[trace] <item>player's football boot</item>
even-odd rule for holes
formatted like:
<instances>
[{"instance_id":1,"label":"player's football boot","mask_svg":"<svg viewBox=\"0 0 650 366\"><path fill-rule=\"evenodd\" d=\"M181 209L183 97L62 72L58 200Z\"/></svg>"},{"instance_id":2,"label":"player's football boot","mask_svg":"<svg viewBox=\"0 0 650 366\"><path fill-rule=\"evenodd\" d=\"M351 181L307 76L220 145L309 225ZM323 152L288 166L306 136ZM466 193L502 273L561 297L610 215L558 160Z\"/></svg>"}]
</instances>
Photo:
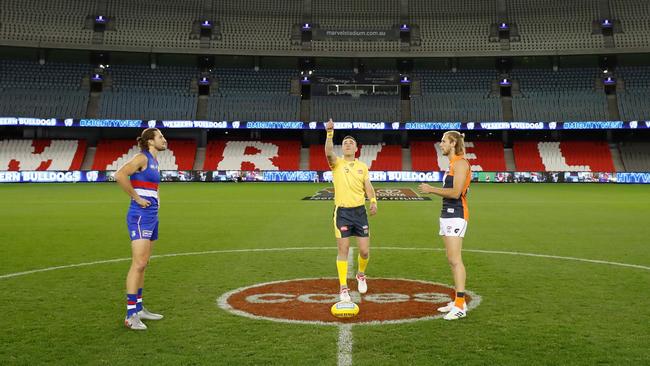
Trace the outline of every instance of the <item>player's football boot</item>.
<instances>
[{"instance_id":1,"label":"player's football boot","mask_svg":"<svg viewBox=\"0 0 650 366\"><path fill-rule=\"evenodd\" d=\"M143 323L137 313L136 313L125 319L124 322L125 326L130 329L135 330L146 330L147 326Z\"/></svg>"},{"instance_id":2,"label":"player's football boot","mask_svg":"<svg viewBox=\"0 0 650 366\"><path fill-rule=\"evenodd\" d=\"M437 311L447 313L451 311L454 306L454 301L451 301L445 306L437 308ZM466 303L465 303L462 310L465 312L467 312L467 307Z\"/></svg>"},{"instance_id":3,"label":"player's football boot","mask_svg":"<svg viewBox=\"0 0 650 366\"><path fill-rule=\"evenodd\" d=\"M356 277L358 284L358 290L360 294L364 294L366 293L368 289L367 285L366 278L365 274L359 274L359 272L356 276Z\"/></svg>"},{"instance_id":4,"label":"player's football boot","mask_svg":"<svg viewBox=\"0 0 650 366\"><path fill-rule=\"evenodd\" d=\"M141 320L159 320L163 318L163 315L150 312L144 306L142 309L138 314Z\"/></svg>"},{"instance_id":5,"label":"player's football boot","mask_svg":"<svg viewBox=\"0 0 650 366\"><path fill-rule=\"evenodd\" d=\"M347 287L343 287L340 291L340 296L339 301L346 302L351 302L351 297L349 293L349 289Z\"/></svg>"},{"instance_id":6,"label":"player's football boot","mask_svg":"<svg viewBox=\"0 0 650 366\"><path fill-rule=\"evenodd\" d=\"M452 308L444 317L445 320L454 320L466 317L466 310L461 309L455 306L452 307Z\"/></svg>"}]
</instances>

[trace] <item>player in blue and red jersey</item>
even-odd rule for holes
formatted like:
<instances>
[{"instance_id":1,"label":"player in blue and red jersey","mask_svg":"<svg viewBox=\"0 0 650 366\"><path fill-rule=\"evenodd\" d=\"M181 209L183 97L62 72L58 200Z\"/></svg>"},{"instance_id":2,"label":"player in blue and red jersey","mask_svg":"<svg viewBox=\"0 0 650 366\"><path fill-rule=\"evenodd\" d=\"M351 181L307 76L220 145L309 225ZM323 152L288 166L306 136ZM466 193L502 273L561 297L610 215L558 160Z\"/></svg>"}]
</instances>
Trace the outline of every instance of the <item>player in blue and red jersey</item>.
<instances>
[{"instance_id":1,"label":"player in blue and red jersey","mask_svg":"<svg viewBox=\"0 0 650 366\"><path fill-rule=\"evenodd\" d=\"M154 243L158 238L158 210L159 206L158 187L160 180L160 171L157 158L159 152L166 150L167 142L161 132L153 127L144 130L137 140L141 151L119 169L115 175L115 179L124 191L132 198L127 215L127 223L129 235L131 241L132 261L126 280L127 300L127 313L124 326L136 330L146 330L146 326L141 320L156 320L163 319L162 315L149 312L143 305L142 298L145 270L149 261Z\"/></svg>"}]
</instances>

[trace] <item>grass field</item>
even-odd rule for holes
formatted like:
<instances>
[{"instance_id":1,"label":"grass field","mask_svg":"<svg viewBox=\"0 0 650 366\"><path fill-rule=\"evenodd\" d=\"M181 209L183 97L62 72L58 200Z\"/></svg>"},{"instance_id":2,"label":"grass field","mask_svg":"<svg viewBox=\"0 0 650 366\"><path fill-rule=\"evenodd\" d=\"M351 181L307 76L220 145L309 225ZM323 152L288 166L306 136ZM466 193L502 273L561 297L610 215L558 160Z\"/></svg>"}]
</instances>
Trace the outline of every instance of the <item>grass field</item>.
<instances>
[{"instance_id":1,"label":"grass field","mask_svg":"<svg viewBox=\"0 0 650 366\"><path fill-rule=\"evenodd\" d=\"M154 255L236 249L326 247L333 249L219 253L154 258L148 270L144 298L149 309L166 314L161 322L149 322L147 332L127 331L122 324L125 309L124 280L130 262L118 261L6 277L7 274L59 266L130 257L125 215L128 198L115 184L64 184L0 185L0 314L0 364L105 364L336 365L338 358L339 327L277 323L235 316L216 306L216 299L225 292L257 283L302 278L335 277L335 246L331 223L332 202L300 200L327 186L323 184L234 184L170 183L161 185L160 237ZM471 217L464 248L474 250L529 253L605 261L600 263L475 251L464 253L469 289L482 296L482 303L464 319L450 323L440 319L393 325L357 325L352 328L354 341L351 356L353 365L547 365L650 364L650 297L647 290L650 283L650 187L638 185L474 184L470 194ZM371 218L372 244L368 273L371 290L373 277L404 278L453 284L443 252L429 249L443 247L437 234L440 200L425 202L380 202L378 215ZM604 262L630 263L639 267L626 267ZM388 247L419 248L423 250L395 250ZM410 185L377 184L381 187L401 187Z\"/></svg>"}]
</instances>

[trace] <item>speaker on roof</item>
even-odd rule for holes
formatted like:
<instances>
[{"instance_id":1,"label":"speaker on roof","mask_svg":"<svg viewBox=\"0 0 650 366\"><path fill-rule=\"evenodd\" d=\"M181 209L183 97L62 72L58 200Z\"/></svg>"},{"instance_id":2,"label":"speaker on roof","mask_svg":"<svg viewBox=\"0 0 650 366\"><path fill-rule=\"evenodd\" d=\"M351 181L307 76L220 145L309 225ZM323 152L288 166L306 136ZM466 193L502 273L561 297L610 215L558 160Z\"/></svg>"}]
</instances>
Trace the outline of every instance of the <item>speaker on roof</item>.
<instances>
[{"instance_id":1,"label":"speaker on roof","mask_svg":"<svg viewBox=\"0 0 650 366\"><path fill-rule=\"evenodd\" d=\"M401 43L406 43L410 44L411 40L411 28L408 24L404 23L399 26L399 30L400 38Z\"/></svg>"},{"instance_id":2,"label":"speaker on roof","mask_svg":"<svg viewBox=\"0 0 650 366\"><path fill-rule=\"evenodd\" d=\"M499 79L498 83L501 96L510 97L512 96L512 81L509 77L505 76L504 76Z\"/></svg>"},{"instance_id":3,"label":"speaker on roof","mask_svg":"<svg viewBox=\"0 0 650 366\"><path fill-rule=\"evenodd\" d=\"M312 24L310 23L303 23L300 28L301 34L301 42L305 43L313 41L312 40Z\"/></svg>"},{"instance_id":4,"label":"speaker on roof","mask_svg":"<svg viewBox=\"0 0 650 366\"><path fill-rule=\"evenodd\" d=\"M209 77L204 75L204 76L199 77L197 81L199 93L199 95L210 95L210 89L211 81Z\"/></svg>"},{"instance_id":5,"label":"speaker on roof","mask_svg":"<svg viewBox=\"0 0 650 366\"><path fill-rule=\"evenodd\" d=\"M103 32L106 30L106 26L108 22L108 18L106 16L102 15L98 15L94 17L93 30L96 32Z\"/></svg>"},{"instance_id":6,"label":"speaker on roof","mask_svg":"<svg viewBox=\"0 0 650 366\"><path fill-rule=\"evenodd\" d=\"M200 24L200 37L204 37L211 38L212 36L213 26L213 22L210 20L205 19L207 20L202 20Z\"/></svg>"},{"instance_id":7,"label":"speaker on roof","mask_svg":"<svg viewBox=\"0 0 650 366\"><path fill-rule=\"evenodd\" d=\"M509 24L505 22L500 22L497 27L498 31L498 35L499 39L509 39L510 37L510 26Z\"/></svg>"},{"instance_id":8,"label":"speaker on roof","mask_svg":"<svg viewBox=\"0 0 650 366\"><path fill-rule=\"evenodd\" d=\"M101 92L103 88L104 77L105 76L100 73L94 73L90 75L90 90L93 92Z\"/></svg>"}]
</instances>

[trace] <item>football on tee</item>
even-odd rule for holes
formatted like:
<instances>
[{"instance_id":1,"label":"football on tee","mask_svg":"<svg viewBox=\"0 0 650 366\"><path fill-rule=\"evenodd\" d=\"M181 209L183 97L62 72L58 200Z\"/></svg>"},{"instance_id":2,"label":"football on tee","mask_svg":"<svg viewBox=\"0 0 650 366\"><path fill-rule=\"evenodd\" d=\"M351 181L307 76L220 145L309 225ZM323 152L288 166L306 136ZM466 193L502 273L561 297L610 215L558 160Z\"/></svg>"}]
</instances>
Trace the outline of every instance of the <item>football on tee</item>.
<instances>
[{"instance_id":1,"label":"football on tee","mask_svg":"<svg viewBox=\"0 0 650 366\"><path fill-rule=\"evenodd\" d=\"M356 303L344 301L342 301L334 304L331 308L331 312L335 317L342 318L350 318L356 316L359 312L359 307Z\"/></svg>"}]
</instances>

